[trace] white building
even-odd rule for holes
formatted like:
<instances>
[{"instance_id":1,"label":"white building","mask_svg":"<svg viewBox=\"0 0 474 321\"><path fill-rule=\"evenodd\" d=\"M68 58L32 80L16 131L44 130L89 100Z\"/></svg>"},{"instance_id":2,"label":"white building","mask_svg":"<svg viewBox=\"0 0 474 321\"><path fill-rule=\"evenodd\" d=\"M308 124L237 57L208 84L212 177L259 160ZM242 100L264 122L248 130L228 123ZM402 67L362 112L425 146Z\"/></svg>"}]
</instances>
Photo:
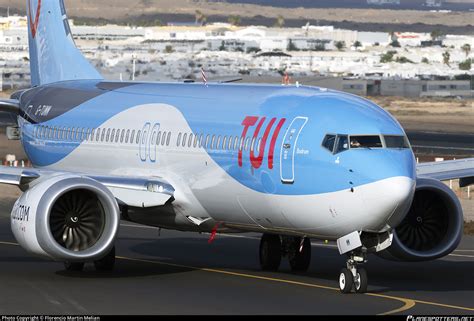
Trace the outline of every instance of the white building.
<instances>
[{"instance_id":1,"label":"white building","mask_svg":"<svg viewBox=\"0 0 474 321\"><path fill-rule=\"evenodd\" d=\"M400 5L400 0L367 0L367 4L372 5Z\"/></svg>"},{"instance_id":2,"label":"white building","mask_svg":"<svg viewBox=\"0 0 474 321\"><path fill-rule=\"evenodd\" d=\"M425 3L426 6L431 7L441 7L442 5L442 0L426 0Z\"/></svg>"}]
</instances>

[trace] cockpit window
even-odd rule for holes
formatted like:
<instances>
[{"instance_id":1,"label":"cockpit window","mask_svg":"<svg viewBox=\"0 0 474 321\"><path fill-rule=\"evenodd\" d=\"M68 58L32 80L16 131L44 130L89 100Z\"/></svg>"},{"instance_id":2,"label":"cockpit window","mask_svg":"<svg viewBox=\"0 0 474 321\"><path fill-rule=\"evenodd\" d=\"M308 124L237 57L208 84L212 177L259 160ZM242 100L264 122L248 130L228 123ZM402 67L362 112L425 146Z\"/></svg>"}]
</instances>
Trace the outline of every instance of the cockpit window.
<instances>
[{"instance_id":1,"label":"cockpit window","mask_svg":"<svg viewBox=\"0 0 474 321\"><path fill-rule=\"evenodd\" d=\"M380 136L368 135L360 135L358 136L351 136L350 139L350 147L351 149L364 148L381 148L383 147L382 142Z\"/></svg>"},{"instance_id":2,"label":"cockpit window","mask_svg":"<svg viewBox=\"0 0 474 321\"><path fill-rule=\"evenodd\" d=\"M328 134L330 135L326 135L323 141L322 146L327 149L332 153L333 152L336 140L336 135L334 135Z\"/></svg>"},{"instance_id":3,"label":"cockpit window","mask_svg":"<svg viewBox=\"0 0 474 321\"><path fill-rule=\"evenodd\" d=\"M389 148L406 149L410 148L410 145L407 137L406 136L386 135L384 137L386 147Z\"/></svg>"},{"instance_id":4,"label":"cockpit window","mask_svg":"<svg viewBox=\"0 0 474 321\"><path fill-rule=\"evenodd\" d=\"M346 135L338 135L337 138L336 146L334 152L336 154L344 151L349 149L348 142L348 136Z\"/></svg>"}]
</instances>

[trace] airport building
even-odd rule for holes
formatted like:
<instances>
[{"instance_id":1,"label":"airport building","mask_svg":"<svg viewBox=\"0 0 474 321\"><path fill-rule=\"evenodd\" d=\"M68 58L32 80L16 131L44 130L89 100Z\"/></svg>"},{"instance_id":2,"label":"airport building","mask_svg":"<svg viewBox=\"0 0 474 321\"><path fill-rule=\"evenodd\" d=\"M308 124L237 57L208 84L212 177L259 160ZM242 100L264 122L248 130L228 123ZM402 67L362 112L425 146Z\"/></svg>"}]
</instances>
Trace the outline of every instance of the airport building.
<instances>
[{"instance_id":1,"label":"airport building","mask_svg":"<svg viewBox=\"0 0 474 321\"><path fill-rule=\"evenodd\" d=\"M461 48L467 43L474 49L474 36L448 35L439 40L442 47L432 42L430 34L408 33L365 32L337 29L331 26L318 26L306 25L299 28L271 28L260 26L238 27L223 22L202 26L181 24L172 26L154 27L133 27L112 25L102 26L77 26L71 22L76 43L90 61L110 80L179 81L186 79L200 79L200 69L204 68L211 78L245 75L250 77L279 78L283 72L287 72L294 78L323 77L336 79L334 88L362 95L397 95L414 97L429 96L454 96L467 97L472 96L471 85L459 83L450 83L456 76L464 74L472 75L474 70L461 70L459 64L474 58L473 51L467 52ZM26 29L27 22L26 17L0 18L0 64L4 88L25 87L29 82L29 73L26 62L28 58L28 41ZM441 78L448 82L428 85L422 83ZM390 45L394 37L402 46L396 49ZM445 52L449 52L449 61L445 61Z\"/></svg>"},{"instance_id":2,"label":"airport building","mask_svg":"<svg viewBox=\"0 0 474 321\"><path fill-rule=\"evenodd\" d=\"M474 91L471 87L471 82L468 80L429 80L407 79L396 80L392 79L342 79L342 90L351 93L363 96L395 96L416 98L425 97L449 97L470 98L474 97Z\"/></svg>"}]
</instances>

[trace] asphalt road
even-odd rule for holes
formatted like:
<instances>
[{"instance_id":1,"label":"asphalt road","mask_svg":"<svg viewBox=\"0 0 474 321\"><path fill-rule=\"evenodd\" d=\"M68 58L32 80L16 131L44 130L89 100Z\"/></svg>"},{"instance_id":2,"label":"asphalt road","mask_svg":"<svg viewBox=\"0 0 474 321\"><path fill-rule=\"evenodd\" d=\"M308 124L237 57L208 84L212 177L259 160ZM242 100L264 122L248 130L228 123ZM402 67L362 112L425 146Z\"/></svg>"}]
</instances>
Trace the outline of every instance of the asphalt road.
<instances>
[{"instance_id":1,"label":"asphalt road","mask_svg":"<svg viewBox=\"0 0 474 321\"><path fill-rule=\"evenodd\" d=\"M455 133L421 132L408 132L407 134L414 150L417 155L427 154L441 156L447 155L448 156L453 156L474 157L474 132L471 134Z\"/></svg>"},{"instance_id":2,"label":"asphalt road","mask_svg":"<svg viewBox=\"0 0 474 321\"><path fill-rule=\"evenodd\" d=\"M339 292L336 279L345 262L333 245L312 244L312 262L309 272L304 274L292 274L286 260L277 274L259 271L258 256L259 235L218 236L214 243L208 244L206 235L162 230L160 237L157 229L123 223L117 243L117 262L115 271L111 273L97 273L90 264L82 273L65 272L61 263L50 262L32 257L17 245L10 232L8 214L0 213L0 314L216 314L416 314L463 314L474 315L474 277L474 237L465 237L459 249L450 256L433 262L423 263L393 263L372 256L366 266L369 276L369 293L364 295L356 294L343 295Z\"/></svg>"}]
</instances>

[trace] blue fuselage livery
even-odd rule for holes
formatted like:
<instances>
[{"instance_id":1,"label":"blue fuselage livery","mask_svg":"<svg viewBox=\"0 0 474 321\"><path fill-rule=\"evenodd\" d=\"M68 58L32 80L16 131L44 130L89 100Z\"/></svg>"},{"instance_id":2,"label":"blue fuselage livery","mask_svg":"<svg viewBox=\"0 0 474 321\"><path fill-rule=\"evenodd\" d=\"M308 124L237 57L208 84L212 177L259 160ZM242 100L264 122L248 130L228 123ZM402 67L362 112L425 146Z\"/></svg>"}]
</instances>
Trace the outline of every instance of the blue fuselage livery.
<instances>
[{"instance_id":1,"label":"blue fuselage livery","mask_svg":"<svg viewBox=\"0 0 474 321\"><path fill-rule=\"evenodd\" d=\"M30 121L24 126L23 139L26 152L35 165L54 169L54 165L64 159L85 142L97 143L94 147L99 148L110 143L91 137L92 130L103 128L106 121L137 106L154 104L158 116L143 123L134 124L134 130L146 132L146 124L159 124L162 133L170 126L160 114L160 104L174 106L186 121L192 132L179 131L171 132L169 145L155 147L157 141L152 141L152 127L147 131L146 144L134 144L135 152L140 155L140 149L147 149L148 157L136 157L136 163L128 166L142 166L144 161L154 161L156 167L160 167L160 153L174 152L181 153L192 152L197 144L201 145L211 158L235 180L251 189L262 193L292 195L303 195L333 192L353 188L389 178L402 176L415 179L415 163L411 149L393 148L366 148L350 149L336 154L323 147L323 140L327 134L356 135L382 135L405 136L404 132L396 120L375 104L355 96L311 87L298 87L241 85L161 84L143 84L106 83L95 81L80 81L59 83L32 90L24 94L21 101L23 118ZM303 128L296 128L300 134L291 147L290 155L282 155L285 136L292 125L299 127L303 119L305 124ZM190 147L188 141L177 146L179 134L194 137ZM247 117L254 117L261 120L252 126L245 127L244 122ZM262 164L257 169L252 164L252 157L257 159L262 150ZM280 120L286 120L273 143L273 135ZM265 135L268 127L268 131L264 146L256 146ZM284 184L284 176L288 176L292 184ZM270 149L272 149L272 165L268 164ZM243 160L239 167L239 152ZM110 155L112 159L122 155ZM63 104L67 98L69 104ZM89 162L93 162L93 153ZM74 138L69 132L74 131Z\"/></svg>"}]
</instances>

